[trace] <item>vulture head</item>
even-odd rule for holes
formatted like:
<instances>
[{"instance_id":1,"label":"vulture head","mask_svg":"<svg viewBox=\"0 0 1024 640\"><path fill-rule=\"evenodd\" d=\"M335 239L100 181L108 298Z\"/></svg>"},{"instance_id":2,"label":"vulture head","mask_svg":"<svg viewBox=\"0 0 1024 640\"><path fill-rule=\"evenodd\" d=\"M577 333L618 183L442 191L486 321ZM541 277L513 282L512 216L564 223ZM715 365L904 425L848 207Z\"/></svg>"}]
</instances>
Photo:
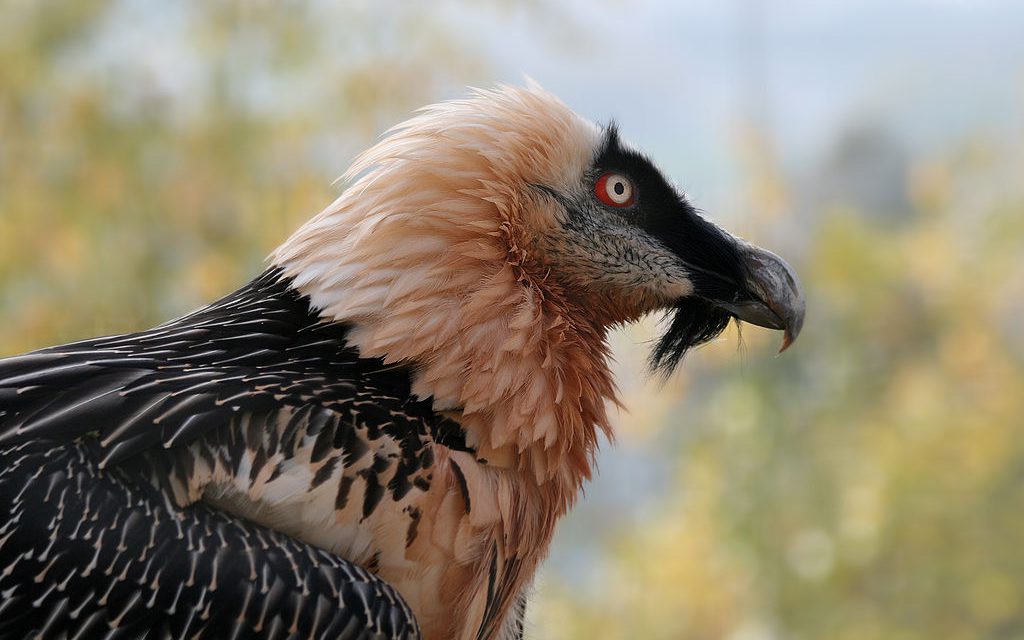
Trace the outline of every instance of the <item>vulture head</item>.
<instances>
[{"instance_id":1,"label":"vulture head","mask_svg":"<svg viewBox=\"0 0 1024 640\"><path fill-rule=\"evenodd\" d=\"M718 336L732 319L783 331L782 350L796 340L804 320L804 298L796 273L779 256L739 239L703 217L650 160L623 139L615 126L599 127L572 113L562 102L533 83L526 88L503 87L490 91L476 91L470 98L429 106L413 119L392 129L380 143L359 158L345 176L352 183L344 195L277 252L274 261L285 265L316 303L337 319L387 326L417 314L412 307L428 299L441 305L433 311L452 311L458 300L468 301L499 273L510 270L522 286L565 307L565 317L602 327L629 322L652 310L671 310L671 322L653 350L652 365L671 371L689 348ZM425 333L422 325L410 324L412 334Z\"/></svg>"},{"instance_id":2,"label":"vulture head","mask_svg":"<svg viewBox=\"0 0 1024 640\"><path fill-rule=\"evenodd\" d=\"M274 260L330 319L353 323L356 340L365 351L394 361L433 362L480 348L488 356L532 347L507 330L547 315L590 334L654 311L667 310L672 316L651 357L653 367L670 373L688 349L716 337L733 318L784 332L782 350L788 347L801 331L805 301L796 274L780 257L728 233L703 217L646 156L623 140L615 126L599 127L579 116L537 85L523 88L504 87L476 92L469 98L426 107L358 158L346 175L350 185L343 195L275 252ZM473 371L472 362L450 362L464 371ZM540 305L539 313L523 309Z\"/></svg>"}]
</instances>

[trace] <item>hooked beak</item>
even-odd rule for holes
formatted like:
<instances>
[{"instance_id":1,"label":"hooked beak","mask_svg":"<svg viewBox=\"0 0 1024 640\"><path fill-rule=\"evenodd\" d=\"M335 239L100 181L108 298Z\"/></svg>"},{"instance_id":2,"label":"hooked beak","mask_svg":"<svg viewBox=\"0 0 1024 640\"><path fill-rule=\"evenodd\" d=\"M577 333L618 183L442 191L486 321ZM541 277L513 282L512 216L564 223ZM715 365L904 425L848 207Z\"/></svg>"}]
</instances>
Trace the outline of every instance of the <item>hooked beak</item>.
<instances>
[{"instance_id":1,"label":"hooked beak","mask_svg":"<svg viewBox=\"0 0 1024 640\"><path fill-rule=\"evenodd\" d=\"M803 325L805 310L805 299L799 279L791 267L781 258L773 253L740 240L739 245L740 255L746 271L745 292L737 294L735 299L727 301L715 300L711 302L727 311L740 320L759 326L784 331L783 340L779 353L783 352L795 341Z\"/></svg>"}]
</instances>

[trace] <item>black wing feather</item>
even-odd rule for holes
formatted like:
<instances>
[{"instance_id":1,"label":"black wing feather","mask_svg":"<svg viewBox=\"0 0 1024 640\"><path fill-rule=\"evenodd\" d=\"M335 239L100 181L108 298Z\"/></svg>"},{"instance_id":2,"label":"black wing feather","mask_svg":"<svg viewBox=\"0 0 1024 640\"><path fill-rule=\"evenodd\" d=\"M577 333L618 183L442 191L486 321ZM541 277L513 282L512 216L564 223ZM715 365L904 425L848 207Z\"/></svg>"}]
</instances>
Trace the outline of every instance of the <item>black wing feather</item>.
<instances>
[{"instance_id":1,"label":"black wing feather","mask_svg":"<svg viewBox=\"0 0 1024 640\"><path fill-rule=\"evenodd\" d=\"M248 416L249 442L260 440L267 453L293 449L298 432L317 437L317 449L342 446L345 460L366 454L355 431L395 439L411 470L430 457L428 441L465 449L464 435L458 425L434 415L429 400L412 397L408 370L361 357L345 341L347 326L324 323L277 269L271 269L242 289L201 310L146 332L81 341L0 361L0 511L11 514L0 531L0 637L22 637L26 634L137 637L255 637L410 638L418 635L412 614L395 591L360 566L198 503L179 511L166 487L158 489L144 479L147 465L161 473L189 477L193 460L187 456L159 456L153 453L206 439L231 445L217 449L200 448L199 456L224 455L245 445L247 435L233 432ZM264 421L290 407L292 423L279 432ZM407 489L398 481L388 488L397 494Z\"/></svg>"},{"instance_id":2,"label":"black wing feather","mask_svg":"<svg viewBox=\"0 0 1024 640\"><path fill-rule=\"evenodd\" d=\"M0 361L0 446L40 439L67 439L95 431L104 464L115 464L154 446L184 446L238 412L260 413L283 407L321 406L341 413L363 398L387 404L453 447L464 447L458 426L435 416L428 401L412 398L408 370L384 365L381 360L361 358L346 342L347 326L324 323L277 269L271 269L242 289L201 310L151 330L129 335L100 338L64 345ZM369 413L377 407L363 406L361 413Z\"/></svg>"},{"instance_id":3,"label":"black wing feather","mask_svg":"<svg viewBox=\"0 0 1024 640\"><path fill-rule=\"evenodd\" d=\"M413 614L395 590L365 569L281 534L229 516L199 503L180 511L168 503L160 492L145 483L135 483L118 469L99 471L87 447L80 443L58 448L42 448L28 444L0 450L0 503L11 509L0 531L0 638L44 637L122 638L278 638L409 639L419 637Z\"/></svg>"}]
</instances>

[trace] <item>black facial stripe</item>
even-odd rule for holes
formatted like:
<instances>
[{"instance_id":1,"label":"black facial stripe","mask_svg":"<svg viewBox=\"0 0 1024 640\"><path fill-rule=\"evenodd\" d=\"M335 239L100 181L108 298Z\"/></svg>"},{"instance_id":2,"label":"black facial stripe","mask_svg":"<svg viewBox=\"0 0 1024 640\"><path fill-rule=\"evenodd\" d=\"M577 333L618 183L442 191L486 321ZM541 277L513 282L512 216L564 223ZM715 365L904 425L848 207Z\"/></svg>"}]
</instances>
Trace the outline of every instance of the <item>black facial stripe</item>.
<instances>
[{"instance_id":1,"label":"black facial stripe","mask_svg":"<svg viewBox=\"0 0 1024 640\"><path fill-rule=\"evenodd\" d=\"M714 305L713 301L732 301L746 296L744 267L735 241L713 224L702 217L665 179L661 173L644 155L621 144L616 127L613 123L607 128L604 141L593 160L595 177L611 170L622 174L633 183L633 207L620 209L619 213L638 226L677 256L685 268L694 290L694 295L679 300L669 314L669 325L658 341L650 359L651 368L667 375L676 367L689 349L714 338L724 330L731 318L731 314Z\"/></svg>"},{"instance_id":2,"label":"black facial stripe","mask_svg":"<svg viewBox=\"0 0 1024 640\"><path fill-rule=\"evenodd\" d=\"M623 146L619 138L617 127L613 123L607 127L604 140L595 157L594 164L596 176L611 171L622 174L633 182L635 205L620 212L651 236L658 240L685 264L698 296L717 300L732 299L741 294L745 279L741 260L735 242L715 226L703 218L665 179L660 171L643 154Z\"/></svg>"}]
</instances>

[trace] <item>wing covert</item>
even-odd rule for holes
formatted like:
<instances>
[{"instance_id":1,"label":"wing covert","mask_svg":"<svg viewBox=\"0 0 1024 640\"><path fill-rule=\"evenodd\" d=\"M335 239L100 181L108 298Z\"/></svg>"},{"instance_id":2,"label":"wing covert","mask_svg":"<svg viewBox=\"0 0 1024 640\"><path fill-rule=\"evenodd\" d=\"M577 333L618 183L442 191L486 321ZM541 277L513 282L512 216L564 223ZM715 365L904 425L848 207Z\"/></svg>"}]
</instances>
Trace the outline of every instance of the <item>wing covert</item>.
<instances>
[{"instance_id":1,"label":"wing covert","mask_svg":"<svg viewBox=\"0 0 1024 640\"><path fill-rule=\"evenodd\" d=\"M0 446L33 441L70 441L89 435L102 467L117 463L148 449L184 446L242 413L261 414L287 407L325 409L345 416L357 411L368 423L393 424L397 415L412 434L428 434L454 448L465 448L460 427L433 414L429 399L416 399L411 394L408 370L361 357L346 341L347 326L321 322L306 299L290 288L277 269L271 269L245 287L199 311L145 332L82 341L0 360Z\"/></svg>"}]
</instances>

